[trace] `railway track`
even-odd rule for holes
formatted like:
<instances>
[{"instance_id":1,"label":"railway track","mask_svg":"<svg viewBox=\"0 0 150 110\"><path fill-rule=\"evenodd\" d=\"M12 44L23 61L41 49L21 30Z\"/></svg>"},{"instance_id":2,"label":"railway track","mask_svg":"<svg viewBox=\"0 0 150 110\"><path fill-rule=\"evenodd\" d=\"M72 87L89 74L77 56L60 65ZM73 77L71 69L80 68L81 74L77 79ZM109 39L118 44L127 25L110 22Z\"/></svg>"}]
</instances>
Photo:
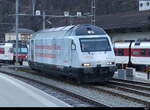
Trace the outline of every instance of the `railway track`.
<instances>
[{"instance_id":1,"label":"railway track","mask_svg":"<svg viewBox=\"0 0 150 110\"><path fill-rule=\"evenodd\" d=\"M149 98L150 94L148 92L146 93L142 91L137 90L128 88L126 87L121 87L117 85L110 84L110 85L106 87L107 86L99 86L91 87L94 89L98 91L103 91L118 97L126 98L125 99L134 101L138 103L141 103L147 106L148 107L150 107L150 96Z\"/></svg>"},{"instance_id":2,"label":"railway track","mask_svg":"<svg viewBox=\"0 0 150 110\"><path fill-rule=\"evenodd\" d=\"M77 104L72 104L78 107L79 105L79 107L82 106L90 106L97 107L95 106L102 107L107 107L109 106L100 103L94 100L91 100L90 98L83 96L79 94L74 93L76 92L69 91L65 89L61 88L49 83L45 83L44 80L45 79L46 82L47 78L44 78L43 75L42 76L40 75L33 75L37 78L32 79L34 78L25 77L21 75L17 74L12 74L9 72L3 72L3 74L6 74L16 78L25 82L27 82L27 83L32 85L33 86L35 85L37 87L36 85L44 86L44 88L49 88L54 90L58 92L60 92L67 95L67 97L69 96L70 98L70 96L78 100L80 100L81 103ZM42 78L43 80L41 80ZM73 101L72 103L74 103Z\"/></svg>"},{"instance_id":3,"label":"railway track","mask_svg":"<svg viewBox=\"0 0 150 110\"><path fill-rule=\"evenodd\" d=\"M141 82L135 81L124 80L118 79L114 79L110 81L109 80L110 84L106 87L108 87L112 89L116 89L115 93L116 91L116 93L121 96L129 99L132 100L142 103L150 107L150 83ZM119 94L118 90L119 91L123 91L122 94Z\"/></svg>"},{"instance_id":4,"label":"railway track","mask_svg":"<svg viewBox=\"0 0 150 110\"><path fill-rule=\"evenodd\" d=\"M92 104L96 106L109 107L149 107L150 99L149 101L149 90L147 89L145 90L144 88L144 93L142 90L130 87L127 87L127 83L126 86L123 81L113 80L111 80L109 84L103 85L89 85L91 86L87 85L83 84L84 85L78 85L74 83L66 81L67 82L57 81L52 81L52 79L44 77L44 76L33 74L29 74L28 72L28 75L24 73L25 74L13 74L13 76L27 79L39 83L46 85L46 86L57 90L69 95L73 97L75 97L87 103ZM4 72L8 74L9 73L10 75L10 72ZM131 83L128 84L131 85ZM138 86L140 85L135 85ZM56 80L58 80L57 78ZM148 98L146 98L147 96Z\"/></svg>"}]
</instances>

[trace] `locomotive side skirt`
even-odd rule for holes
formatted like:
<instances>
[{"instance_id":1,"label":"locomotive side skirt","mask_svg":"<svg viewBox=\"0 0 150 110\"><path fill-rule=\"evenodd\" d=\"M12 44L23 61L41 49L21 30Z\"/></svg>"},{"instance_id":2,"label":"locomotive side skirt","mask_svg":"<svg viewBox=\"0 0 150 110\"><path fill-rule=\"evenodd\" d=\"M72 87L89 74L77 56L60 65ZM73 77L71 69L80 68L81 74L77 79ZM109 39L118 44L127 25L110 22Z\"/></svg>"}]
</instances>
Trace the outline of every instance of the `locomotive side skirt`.
<instances>
[{"instance_id":1,"label":"locomotive side skirt","mask_svg":"<svg viewBox=\"0 0 150 110\"><path fill-rule=\"evenodd\" d=\"M115 70L116 72L116 68L115 66L109 67L100 67L100 66L88 68L79 68L69 67L56 65L46 64L35 62L33 62L29 61L29 64L31 68L35 70L39 70L45 72L45 73L57 76L62 75L69 77L76 78L84 80L84 82L97 82L95 81L100 82L107 81L113 77Z\"/></svg>"}]
</instances>

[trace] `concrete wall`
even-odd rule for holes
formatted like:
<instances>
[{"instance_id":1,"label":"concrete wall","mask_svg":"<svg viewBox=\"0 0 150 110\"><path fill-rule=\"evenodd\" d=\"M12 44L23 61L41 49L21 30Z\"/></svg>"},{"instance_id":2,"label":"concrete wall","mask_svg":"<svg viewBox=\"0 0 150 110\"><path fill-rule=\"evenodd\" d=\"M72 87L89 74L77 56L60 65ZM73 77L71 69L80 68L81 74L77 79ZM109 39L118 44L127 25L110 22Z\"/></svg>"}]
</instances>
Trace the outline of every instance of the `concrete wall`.
<instances>
[{"instance_id":1,"label":"concrete wall","mask_svg":"<svg viewBox=\"0 0 150 110\"><path fill-rule=\"evenodd\" d=\"M130 32L128 33L111 33L109 34L112 40L112 42L119 40L131 40L144 39L145 38L150 39L150 32Z\"/></svg>"}]
</instances>

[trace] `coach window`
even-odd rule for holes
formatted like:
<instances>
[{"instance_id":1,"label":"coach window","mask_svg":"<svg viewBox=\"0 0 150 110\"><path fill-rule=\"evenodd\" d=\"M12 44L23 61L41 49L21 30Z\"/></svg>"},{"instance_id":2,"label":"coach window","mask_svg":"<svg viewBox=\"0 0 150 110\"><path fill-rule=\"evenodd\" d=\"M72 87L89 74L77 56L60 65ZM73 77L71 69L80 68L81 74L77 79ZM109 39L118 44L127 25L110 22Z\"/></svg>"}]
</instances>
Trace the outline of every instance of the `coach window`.
<instances>
[{"instance_id":1,"label":"coach window","mask_svg":"<svg viewBox=\"0 0 150 110\"><path fill-rule=\"evenodd\" d=\"M141 49L141 56L146 56L146 49Z\"/></svg>"},{"instance_id":2,"label":"coach window","mask_svg":"<svg viewBox=\"0 0 150 110\"><path fill-rule=\"evenodd\" d=\"M0 54L4 54L4 48L0 48Z\"/></svg>"},{"instance_id":3,"label":"coach window","mask_svg":"<svg viewBox=\"0 0 150 110\"><path fill-rule=\"evenodd\" d=\"M150 49L148 49L148 56L150 56Z\"/></svg>"},{"instance_id":4,"label":"coach window","mask_svg":"<svg viewBox=\"0 0 150 110\"><path fill-rule=\"evenodd\" d=\"M133 53L133 55L139 55L140 54L139 51L134 50Z\"/></svg>"},{"instance_id":5,"label":"coach window","mask_svg":"<svg viewBox=\"0 0 150 110\"><path fill-rule=\"evenodd\" d=\"M115 55L119 55L117 53L117 49L114 48Z\"/></svg>"},{"instance_id":6,"label":"coach window","mask_svg":"<svg viewBox=\"0 0 150 110\"><path fill-rule=\"evenodd\" d=\"M118 49L118 56L124 56L124 49Z\"/></svg>"}]
</instances>

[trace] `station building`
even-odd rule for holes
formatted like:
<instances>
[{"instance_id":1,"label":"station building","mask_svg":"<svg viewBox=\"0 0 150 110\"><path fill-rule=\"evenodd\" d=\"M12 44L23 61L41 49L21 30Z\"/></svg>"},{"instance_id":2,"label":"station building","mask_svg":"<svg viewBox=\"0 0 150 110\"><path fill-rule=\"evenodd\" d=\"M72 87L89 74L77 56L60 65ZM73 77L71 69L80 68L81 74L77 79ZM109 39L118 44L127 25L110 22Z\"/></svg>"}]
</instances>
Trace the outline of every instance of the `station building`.
<instances>
[{"instance_id":1,"label":"station building","mask_svg":"<svg viewBox=\"0 0 150 110\"><path fill-rule=\"evenodd\" d=\"M105 29L111 37L111 38L113 42L117 41L134 40L150 40L150 11L144 11L140 12L129 12L112 15L108 15L102 16L97 17L97 25Z\"/></svg>"},{"instance_id":2,"label":"station building","mask_svg":"<svg viewBox=\"0 0 150 110\"><path fill-rule=\"evenodd\" d=\"M20 41L24 41L26 42L32 37L32 33L35 32L29 29L23 28L19 28L18 31L18 40ZM16 40L16 35L15 28L13 28L13 29L6 33L5 34L5 42L12 41Z\"/></svg>"},{"instance_id":3,"label":"station building","mask_svg":"<svg viewBox=\"0 0 150 110\"><path fill-rule=\"evenodd\" d=\"M100 16L96 16L96 26L102 27L110 36L112 40L112 42L118 41L133 40L150 40L150 11L144 11L138 12L132 11L134 12L127 12L115 14L104 15ZM83 21L79 20L81 21L76 21L76 24L85 23L89 23L89 21Z\"/></svg>"}]
</instances>

